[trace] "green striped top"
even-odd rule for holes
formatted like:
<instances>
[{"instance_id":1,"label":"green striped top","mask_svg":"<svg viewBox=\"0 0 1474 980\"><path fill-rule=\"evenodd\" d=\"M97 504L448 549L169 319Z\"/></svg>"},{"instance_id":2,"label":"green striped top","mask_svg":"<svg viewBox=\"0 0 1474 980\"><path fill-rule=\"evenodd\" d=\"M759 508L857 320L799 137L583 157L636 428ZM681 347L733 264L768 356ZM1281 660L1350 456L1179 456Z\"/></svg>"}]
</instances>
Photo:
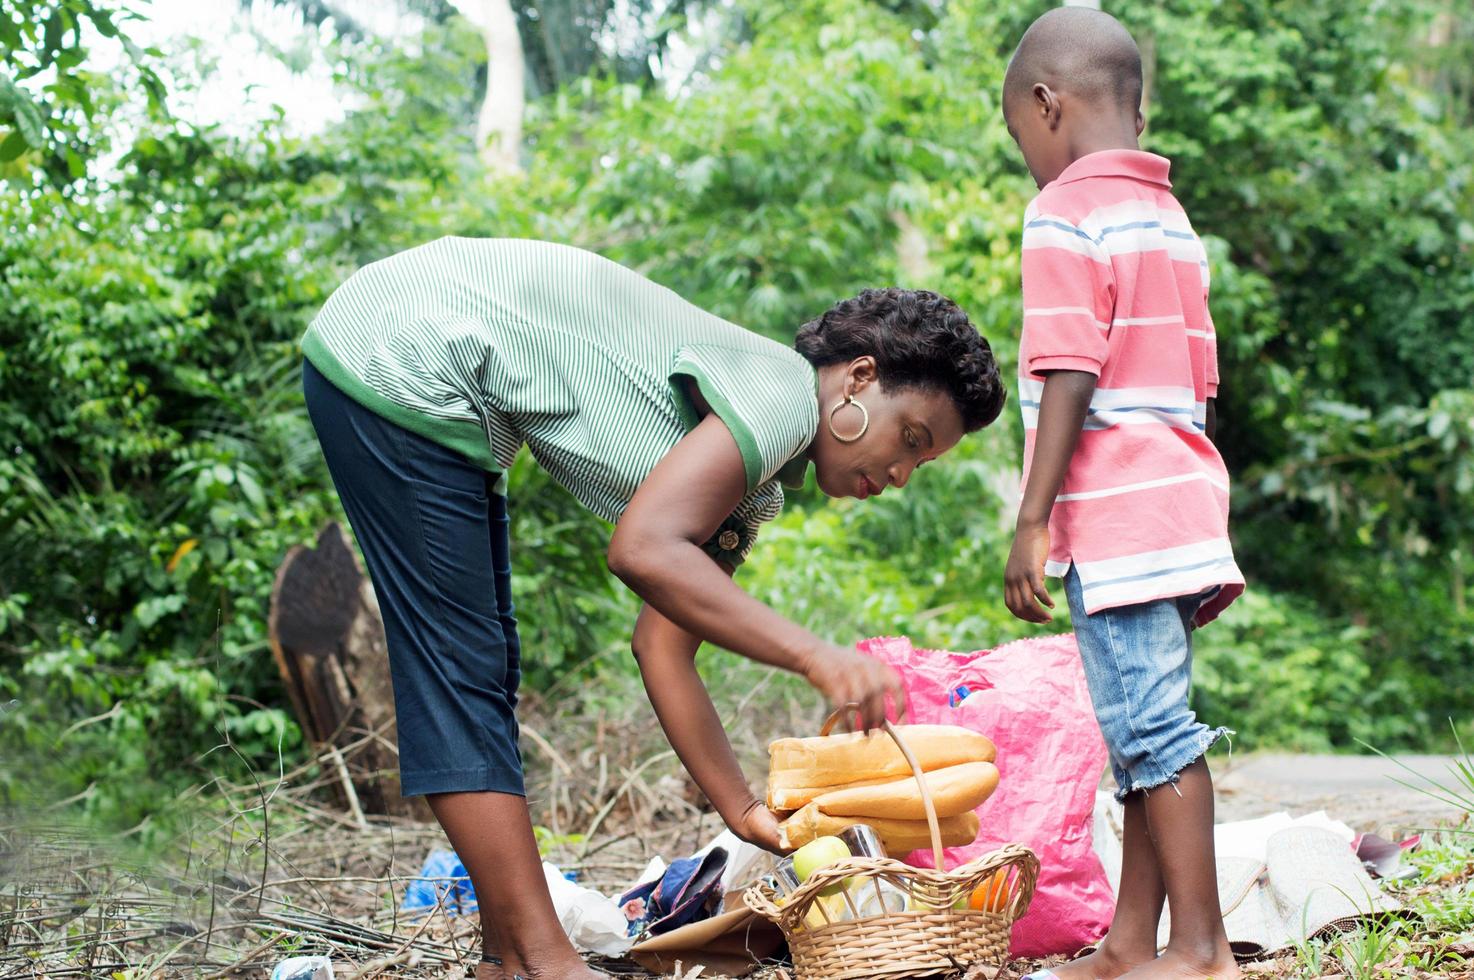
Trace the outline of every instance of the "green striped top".
<instances>
[{"instance_id":1,"label":"green striped top","mask_svg":"<svg viewBox=\"0 0 1474 980\"><path fill-rule=\"evenodd\" d=\"M662 286L592 252L540 241L446 237L362 267L332 294L303 337L302 351L318 370L355 401L401 426L456 450L490 472L504 474L523 443L557 482L604 519L616 522L651 469L700 420L686 385L693 384L731 432L741 452L748 493L706 546L709 553L734 565L746 558L760 524L777 516L783 501L782 484L801 485L807 463L803 456L818 426L816 372L796 351L697 308Z\"/></svg>"}]
</instances>

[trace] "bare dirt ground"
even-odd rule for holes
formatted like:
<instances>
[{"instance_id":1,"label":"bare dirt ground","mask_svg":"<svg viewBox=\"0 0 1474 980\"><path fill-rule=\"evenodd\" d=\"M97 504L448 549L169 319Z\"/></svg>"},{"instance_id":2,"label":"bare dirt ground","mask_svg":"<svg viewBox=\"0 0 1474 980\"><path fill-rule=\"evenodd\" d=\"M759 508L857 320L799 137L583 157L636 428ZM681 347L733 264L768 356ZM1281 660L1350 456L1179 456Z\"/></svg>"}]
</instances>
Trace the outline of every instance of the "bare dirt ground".
<instances>
[{"instance_id":1,"label":"bare dirt ground","mask_svg":"<svg viewBox=\"0 0 1474 980\"><path fill-rule=\"evenodd\" d=\"M1407 755L1393 757L1266 754L1239 757L1214 764L1218 819L1223 822L1256 817L1281 809L1297 814L1321 810L1359 831L1379 832L1385 836L1416 831L1459 817L1459 810L1407 785L1427 787L1429 778L1448 784L1453 756Z\"/></svg>"}]
</instances>

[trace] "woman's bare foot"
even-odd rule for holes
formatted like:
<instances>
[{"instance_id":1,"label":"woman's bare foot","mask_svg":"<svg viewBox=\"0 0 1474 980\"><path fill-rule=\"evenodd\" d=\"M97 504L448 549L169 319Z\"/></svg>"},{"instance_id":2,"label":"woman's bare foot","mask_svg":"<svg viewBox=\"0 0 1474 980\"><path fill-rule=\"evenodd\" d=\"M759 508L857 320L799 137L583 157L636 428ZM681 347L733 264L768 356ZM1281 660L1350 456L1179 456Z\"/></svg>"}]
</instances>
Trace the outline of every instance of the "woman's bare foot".
<instances>
[{"instance_id":1,"label":"woman's bare foot","mask_svg":"<svg viewBox=\"0 0 1474 980\"><path fill-rule=\"evenodd\" d=\"M550 895L525 798L515 794L488 791L433 794L428 798L434 813L469 872L478 897L485 955L502 960L500 965L489 960L476 966L475 980L597 980L604 975L590 969L564 933Z\"/></svg>"},{"instance_id":2,"label":"woman's bare foot","mask_svg":"<svg viewBox=\"0 0 1474 980\"><path fill-rule=\"evenodd\" d=\"M1143 964L1123 975L1124 980L1238 980L1240 972L1235 960L1227 949L1213 956L1195 956L1174 950L1170 947L1152 962Z\"/></svg>"},{"instance_id":3,"label":"woman's bare foot","mask_svg":"<svg viewBox=\"0 0 1474 980\"><path fill-rule=\"evenodd\" d=\"M477 980L602 980L607 980L608 975L594 970L579 956L575 955L544 958L519 959L515 962L506 957L498 973L483 977L478 968Z\"/></svg>"}]
</instances>

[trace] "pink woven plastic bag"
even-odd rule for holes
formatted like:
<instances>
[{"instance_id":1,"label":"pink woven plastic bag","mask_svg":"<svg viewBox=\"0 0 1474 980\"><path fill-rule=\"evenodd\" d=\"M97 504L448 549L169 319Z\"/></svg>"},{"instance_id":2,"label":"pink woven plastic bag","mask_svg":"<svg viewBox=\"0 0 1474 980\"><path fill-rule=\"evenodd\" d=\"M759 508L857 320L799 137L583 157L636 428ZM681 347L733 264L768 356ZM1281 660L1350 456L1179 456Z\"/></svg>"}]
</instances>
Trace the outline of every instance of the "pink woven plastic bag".
<instances>
[{"instance_id":1,"label":"pink woven plastic bag","mask_svg":"<svg viewBox=\"0 0 1474 980\"><path fill-rule=\"evenodd\" d=\"M1014 841L1033 848L1042 863L1038 886L1029 911L1013 928L1012 955L1033 957L1074 952L1104 935L1114 910L1114 896L1091 841L1095 792L1108 757L1089 698L1074 635L1024 639L986 652L960 653L916 649L904 637L863 640L858 649L898 668L905 682L909 723L959 725L986 735L998 745L999 788L978 810L982 833L973 845L945 849L948 869ZM930 850L914 852L905 859L916 866L932 866Z\"/></svg>"}]
</instances>

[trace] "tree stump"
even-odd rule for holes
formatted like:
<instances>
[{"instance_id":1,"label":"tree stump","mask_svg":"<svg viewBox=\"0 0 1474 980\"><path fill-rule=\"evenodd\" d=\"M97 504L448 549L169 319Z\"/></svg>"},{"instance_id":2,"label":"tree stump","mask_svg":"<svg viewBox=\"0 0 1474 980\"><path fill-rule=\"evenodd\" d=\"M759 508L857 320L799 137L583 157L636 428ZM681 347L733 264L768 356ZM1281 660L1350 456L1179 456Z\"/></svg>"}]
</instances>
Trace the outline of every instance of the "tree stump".
<instances>
[{"instance_id":1,"label":"tree stump","mask_svg":"<svg viewBox=\"0 0 1474 980\"><path fill-rule=\"evenodd\" d=\"M385 636L376 597L341 527L333 521L321 530L314 549L298 545L289 551L278 570L271 596L268 630L272 651L301 727L322 761L339 802L361 824L366 813L429 819L433 818L423 798L403 798L399 790L395 719Z\"/></svg>"}]
</instances>

